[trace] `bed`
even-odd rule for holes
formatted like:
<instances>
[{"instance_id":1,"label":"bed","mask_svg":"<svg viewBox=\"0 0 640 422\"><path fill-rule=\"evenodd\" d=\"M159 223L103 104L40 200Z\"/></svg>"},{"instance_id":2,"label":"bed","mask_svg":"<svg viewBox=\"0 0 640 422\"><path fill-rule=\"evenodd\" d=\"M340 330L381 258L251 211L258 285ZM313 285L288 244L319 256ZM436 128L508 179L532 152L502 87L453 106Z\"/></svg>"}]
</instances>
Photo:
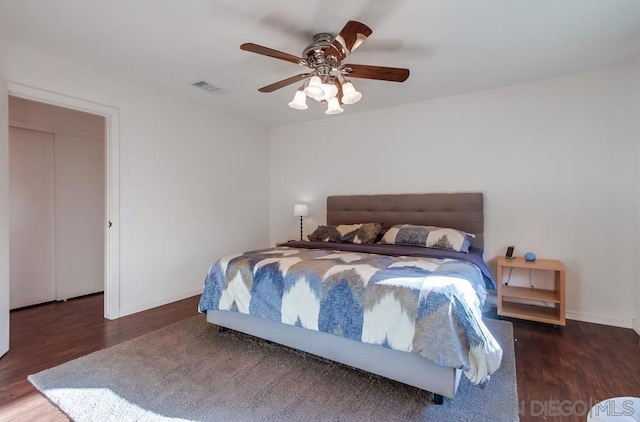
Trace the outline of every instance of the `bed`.
<instances>
[{"instance_id":1,"label":"bed","mask_svg":"<svg viewBox=\"0 0 640 422\"><path fill-rule=\"evenodd\" d=\"M374 222L382 224L382 233L399 224L433 226L456 229L470 234L469 253L411 246L322 242L287 242L271 248L223 257L213 264L207 276L199 310L206 313L208 322L278 343L432 392L436 403L442 403L443 397L454 397L462 375L481 386L489 380L491 374L499 367L502 351L482 321L480 309L486 295L485 287L494 282L481 256L484 245L483 193L433 193L426 194L328 196L327 201L327 225L334 226ZM283 296L274 299L265 289L275 283ZM351 302L361 305L355 313L343 311L351 306ZM305 302L307 297L322 297L322 301ZM391 297L407 299L400 307ZM366 291L347 287L366 285ZM422 319L406 321L406 314ZM353 299L361 293L360 301Z\"/></svg>"}]
</instances>

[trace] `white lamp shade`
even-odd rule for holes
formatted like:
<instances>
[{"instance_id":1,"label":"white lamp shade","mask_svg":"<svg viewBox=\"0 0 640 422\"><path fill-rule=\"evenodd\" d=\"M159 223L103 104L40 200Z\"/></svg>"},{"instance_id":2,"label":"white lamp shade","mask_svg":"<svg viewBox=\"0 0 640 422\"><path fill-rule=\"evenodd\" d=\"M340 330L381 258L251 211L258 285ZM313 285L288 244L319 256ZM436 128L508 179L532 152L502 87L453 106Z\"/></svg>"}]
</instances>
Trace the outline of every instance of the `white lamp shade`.
<instances>
[{"instance_id":1,"label":"white lamp shade","mask_svg":"<svg viewBox=\"0 0 640 422\"><path fill-rule=\"evenodd\" d=\"M343 85L343 93L342 102L349 105L357 103L362 97L361 93L357 91L351 82L348 82Z\"/></svg>"},{"instance_id":2,"label":"white lamp shade","mask_svg":"<svg viewBox=\"0 0 640 422\"><path fill-rule=\"evenodd\" d=\"M321 87L324 93L320 98L317 99L320 101L327 101L331 99L333 97L335 97L338 92L338 90L337 86L333 83L323 83L322 82Z\"/></svg>"},{"instance_id":3,"label":"white lamp shade","mask_svg":"<svg viewBox=\"0 0 640 422\"><path fill-rule=\"evenodd\" d=\"M321 80L318 76L313 76L310 80L308 86L304 89L304 93L309 96L313 98L324 96L324 92L321 86L322 85Z\"/></svg>"},{"instance_id":4,"label":"white lamp shade","mask_svg":"<svg viewBox=\"0 0 640 422\"><path fill-rule=\"evenodd\" d=\"M309 107L306 104L306 96L304 92L299 90L295 93L294 99L288 104L288 105L292 108L300 110L305 110Z\"/></svg>"},{"instance_id":5,"label":"white lamp shade","mask_svg":"<svg viewBox=\"0 0 640 422\"><path fill-rule=\"evenodd\" d=\"M332 97L328 102L328 107L326 112L325 113L329 115L342 113L345 110L341 107L337 97Z\"/></svg>"},{"instance_id":6,"label":"white lamp shade","mask_svg":"<svg viewBox=\"0 0 640 422\"><path fill-rule=\"evenodd\" d=\"M294 216L302 217L307 216L308 216L308 208L307 204L296 204L294 207Z\"/></svg>"}]
</instances>

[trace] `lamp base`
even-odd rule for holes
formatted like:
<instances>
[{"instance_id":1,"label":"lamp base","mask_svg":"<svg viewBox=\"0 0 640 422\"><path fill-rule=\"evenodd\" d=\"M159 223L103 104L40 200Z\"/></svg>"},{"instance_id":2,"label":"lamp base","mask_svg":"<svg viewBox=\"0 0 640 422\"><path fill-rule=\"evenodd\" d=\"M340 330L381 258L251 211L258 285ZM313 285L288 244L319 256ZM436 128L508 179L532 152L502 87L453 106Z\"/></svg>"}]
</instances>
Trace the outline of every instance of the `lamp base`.
<instances>
[{"instance_id":1,"label":"lamp base","mask_svg":"<svg viewBox=\"0 0 640 422\"><path fill-rule=\"evenodd\" d=\"M304 217L300 216L300 241L303 241L303 218Z\"/></svg>"}]
</instances>

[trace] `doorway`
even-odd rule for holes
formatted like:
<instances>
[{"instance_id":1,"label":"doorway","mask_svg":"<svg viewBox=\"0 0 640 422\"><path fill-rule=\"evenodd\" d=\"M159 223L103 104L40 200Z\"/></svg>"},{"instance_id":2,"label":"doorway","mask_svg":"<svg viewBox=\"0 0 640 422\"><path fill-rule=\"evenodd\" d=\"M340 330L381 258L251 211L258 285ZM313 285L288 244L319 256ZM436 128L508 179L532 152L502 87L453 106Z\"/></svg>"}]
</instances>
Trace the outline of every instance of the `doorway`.
<instances>
[{"instance_id":1,"label":"doorway","mask_svg":"<svg viewBox=\"0 0 640 422\"><path fill-rule=\"evenodd\" d=\"M119 150L119 110L109 106L15 83L7 82L8 94L11 96L57 106L101 116L105 119L105 131L104 135L105 147L105 165L104 202L105 202L103 227L104 237L104 253L103 257L104 273L102 278L104 287L104 316L108 319L117 319L120 315L120 303L119 294L120 290L119 245Z\"/></svg>"},{"instance_id":2,"label":"doorway","mask_svg":"<svg viewBox=\"0 0 640 422\"><path fill-rule=\"evenodd\" d=\"M104 291L105 151L105 118L100 116L11 96L9 100L10 259L10 308L14 309L56 300L58 301Z\"/></svg>"}]
</instances>

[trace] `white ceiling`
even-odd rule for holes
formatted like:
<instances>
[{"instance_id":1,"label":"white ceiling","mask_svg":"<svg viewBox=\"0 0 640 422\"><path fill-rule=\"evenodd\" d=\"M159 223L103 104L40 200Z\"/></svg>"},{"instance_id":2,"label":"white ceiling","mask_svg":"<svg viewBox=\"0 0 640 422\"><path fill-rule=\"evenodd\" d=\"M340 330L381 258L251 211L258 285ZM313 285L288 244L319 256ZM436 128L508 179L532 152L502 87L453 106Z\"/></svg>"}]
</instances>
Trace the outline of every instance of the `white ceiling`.
<instances>
[{"instance_id":1,"label":"white ceiling","mask_svg":"<svg viewBox=\"0 0 640 422\"><path fill-rule=\"evenodd\" d=\"M87 66L271 126L323 118L331 119L357 112L538 79L631 61L640 55L640 0L327 0L182 0L0 0L0 38L21 45L50 53ZM342 116L325 116L325 107L312 101L307 111L297 111L287 106L297 88L295 84L270 94L258 93L257 88L302 72L307 69L294 64L239 50L240 43L252 42L299 56L316 32L338 33L349 19L365 22L374 32L346 62L409 68L412 74L404 84L354 78L354 84L363 94L362 102L346 107ZM200 91L189 85L202 79L228 91L216 96Z\"/></svg>"}]
</instances>

